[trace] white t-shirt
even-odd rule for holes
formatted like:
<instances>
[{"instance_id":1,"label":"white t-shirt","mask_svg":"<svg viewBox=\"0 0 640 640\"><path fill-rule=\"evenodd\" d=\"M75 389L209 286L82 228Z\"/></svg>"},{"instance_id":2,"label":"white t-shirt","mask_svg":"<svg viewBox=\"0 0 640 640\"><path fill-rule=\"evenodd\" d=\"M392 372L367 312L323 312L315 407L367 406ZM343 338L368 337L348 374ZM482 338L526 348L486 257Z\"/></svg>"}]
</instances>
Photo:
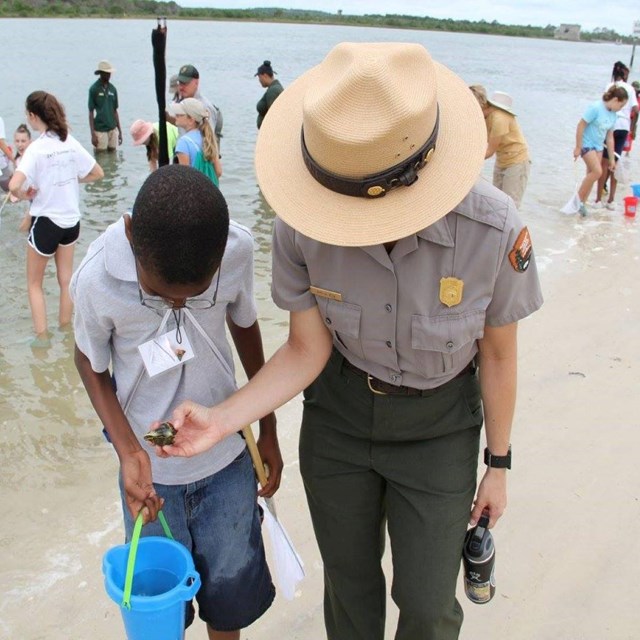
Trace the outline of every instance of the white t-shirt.
<instances>
[{"instance_id":1,"label":"white t-shirt","mask_svg":"<svg viewBox=\"0 0 640 640\"><path fill-rule=\"evenodd\" d=\"M632 108L639 106L634 88L629 84L623 81L618 81L614 83L611 83L607 86L605 91L614 86L620 86L624 88L629 96L629 98L623 108L618 111L616 121L614 126L614 130L621 130L630 131L630 116Z\"/></svg>"},{"instance_id":2,"label":"white t-shirt","mask_svg":"<svg viewBox=\"0 0 640 640\"><path fill-rule=\"evenodd\" d=\"M83 148L79 142L69 134L64 142L53 132L47 131L29 145L22 156L18 171L26 176L28 182L36 188L37 192L30 209L32 217L45 216L61 228L72 228L80 219L78 178L84 178L91 171L96 163L95 158Z\"/></svg>"},{"instance_id":3,"label":"white t-shirt","mask_svg":"<svg viewBox=\"0 0 640 640\"><path fill-rule=\"evenodd\" d=\"M0 150L0 171L7 167L9 163L7 156ZM0 139L6 139L6 133L4 121L2 117L0 117Z\"/></svg>"}]
</instances>

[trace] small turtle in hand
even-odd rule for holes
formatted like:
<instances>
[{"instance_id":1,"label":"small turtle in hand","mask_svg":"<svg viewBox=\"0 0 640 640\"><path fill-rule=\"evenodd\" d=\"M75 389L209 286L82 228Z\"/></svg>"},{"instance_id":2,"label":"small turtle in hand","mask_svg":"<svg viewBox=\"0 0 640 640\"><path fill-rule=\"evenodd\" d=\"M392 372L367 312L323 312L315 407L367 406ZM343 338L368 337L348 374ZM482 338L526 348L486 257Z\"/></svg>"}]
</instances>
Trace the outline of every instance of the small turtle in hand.
<instances>
[{"instance_id":1,"label":"small turtle in hand","mask_svg":"<svg viewBox=\"0 0 640 640\"><path fill-rule=\"evenodd\" d=\"M144 439L154 445L161 446L169 445L173 444L176 431L172 424L169 422L164 422L156 429L151 431L144 435Z\"/></svg>"}]
</instances>

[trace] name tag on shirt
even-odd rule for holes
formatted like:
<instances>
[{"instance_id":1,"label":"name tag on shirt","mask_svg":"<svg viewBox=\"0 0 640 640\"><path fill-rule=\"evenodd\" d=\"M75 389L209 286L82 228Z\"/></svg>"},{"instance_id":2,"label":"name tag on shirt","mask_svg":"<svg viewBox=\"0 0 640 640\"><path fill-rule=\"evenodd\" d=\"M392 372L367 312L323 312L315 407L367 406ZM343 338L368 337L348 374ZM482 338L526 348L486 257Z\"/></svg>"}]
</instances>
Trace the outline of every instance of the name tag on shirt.
<instances>
[{"instance_id":1,"label":"name tag on shirt","mask_svg":"<svg viewBox=\"0 0 640 640\"><path fill-rule=\"evenodd\" d=\"M181 336L181 341L179 344L176 339L176 331L172 330L162 335L156 337L138 346L139 351L146 369L150 377L154 376L182 364L195 357L191 344L184 328L181 328L180 332Z\"/></svg>"},{"instance_id":2,"label":"name tag on shirt","mask_svg":"<svg viewBox=\"0 0 640 640\"><path fill-rule=\"evenodd\" d=\"M334 292L329 290L320 288L315 286L310 286L309 291L314 295L321 297L326 298L340 302L342 302L342 294L338 292Z\"/></svg>"}]
</instances>

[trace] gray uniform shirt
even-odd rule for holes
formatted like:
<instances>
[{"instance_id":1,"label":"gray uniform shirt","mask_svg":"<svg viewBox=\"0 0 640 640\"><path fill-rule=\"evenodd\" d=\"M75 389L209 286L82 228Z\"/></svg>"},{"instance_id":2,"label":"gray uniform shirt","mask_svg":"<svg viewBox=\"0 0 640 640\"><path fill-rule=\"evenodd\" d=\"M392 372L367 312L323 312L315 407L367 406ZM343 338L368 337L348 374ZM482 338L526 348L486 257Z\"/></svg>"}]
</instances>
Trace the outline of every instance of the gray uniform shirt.
<instances>
[{"instance_id":1,"label":"gray uniform shirt","mask_svg":"<svg viewBox=\"0 0 640 640\"><path fill-rule=\"evenodd\" d=\"M186 333L195 354L194 358L151 378L144 368L138 346L154 338L165 312L157 312L141 305L133 255L124 230L124 222L121 218L91 244L85 257L72 278L70 289L75 305L74 329L77 346L88 358L94 371L103 373L110 365L116 380L118 399L123 407L127 404L141 371L142 375L127 412L127 417L141 444L150 454L154 482L172 485L194 482L210 475L227 466L244 449L244 441L236 434L224 440L210 450L192 458L159 458L142 438L152 421L170 418L172 410L183 400L190 399L207 406L213 406L229 396L236 388L234 377L228 374L208 344L186 316L181 312L181 331ZM230 369L234 371L232 349L226 337L225 322L227 312L237 325L247 327L255 322L257 314L253 296L253 240L249 229L231 221L228 240L222 262L217 301L212 309L190 311L218 349ZM212 285L200 297L209 299L213 297L216 281L215 276ZM163 331L175 331L176 325L172 314Z\"/></svg>"},{"instance_id":2,"label":"gray uniform shirt","mask_svg":"<svg viewBox=\"0 0 640 640\"><path fill-rule=\"evenodd\" d=\"M536 266L526 231L510 198L484 180L480 180L460 204L445 217L415 234L399 240L389 255L383 245L364 247L339 247L318 242L298 233L277 217L274 228L272 297L278 306L288 311L303 311L317 304L326 325L333 335L334 346L354 365L389 383L423 389L435 388L451 379L467 365L478 351L477 340L483 337L485 325L500 326L518 321L538 309L543 303Z\"/></svg>"}]
</instances>

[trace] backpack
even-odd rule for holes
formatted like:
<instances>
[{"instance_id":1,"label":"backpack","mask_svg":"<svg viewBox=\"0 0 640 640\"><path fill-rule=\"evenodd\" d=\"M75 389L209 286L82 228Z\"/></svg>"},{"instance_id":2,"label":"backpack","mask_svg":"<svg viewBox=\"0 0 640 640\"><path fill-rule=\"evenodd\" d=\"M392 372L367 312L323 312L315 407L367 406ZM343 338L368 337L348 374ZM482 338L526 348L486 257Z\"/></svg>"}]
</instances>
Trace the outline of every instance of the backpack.
<instances>
[{"instance_id":1,"label":"backpack","mask_svg":"<svg viewBox=\"0 0 640 640\"><path fill-rule=\"evenodd\" d=\"M206 159L201 148L200 148L194 140L185 135L185 139L198 149L194 162L193 168L199 171L209 178L217 188L219 185L219 180L212 163L207 160Z\"/></svg>"}]
</instances>

